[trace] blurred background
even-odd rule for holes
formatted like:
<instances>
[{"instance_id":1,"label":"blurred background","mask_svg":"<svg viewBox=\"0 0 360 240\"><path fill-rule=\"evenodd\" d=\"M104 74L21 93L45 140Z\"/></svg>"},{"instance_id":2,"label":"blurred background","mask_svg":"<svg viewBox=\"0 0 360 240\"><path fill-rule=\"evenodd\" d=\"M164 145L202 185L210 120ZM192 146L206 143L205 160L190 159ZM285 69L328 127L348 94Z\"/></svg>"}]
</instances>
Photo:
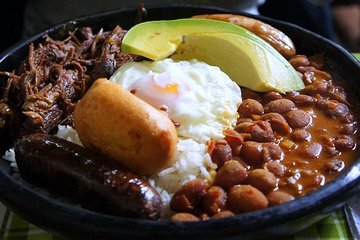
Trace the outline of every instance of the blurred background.
<instances>
[{"instance_id":1,"label":"blurred background","mask_svg":"<svg viewBox=\"0 0 360 240\"><path fill-rule=\"evenodd\" d=\"M360 0L294 0L290 1L274 0L225 0L221 1L203 0L184 0L177 3L222 7L232 10L242 10L248 12L286 21L296 24L330 39L338 43L350 51L355 52L360 52ZM14 1L1 1L2 14L0 16L0 24L2 33L0 40L0 53L22 39L35 34L57 23L76 17L126 6L132 7L136 7L140 1L134 0L57 0L53 1L43 0L18 0ZM150 4L176 3L173 0L143 0L145 7Z\"/></svg>"}]
</instances>

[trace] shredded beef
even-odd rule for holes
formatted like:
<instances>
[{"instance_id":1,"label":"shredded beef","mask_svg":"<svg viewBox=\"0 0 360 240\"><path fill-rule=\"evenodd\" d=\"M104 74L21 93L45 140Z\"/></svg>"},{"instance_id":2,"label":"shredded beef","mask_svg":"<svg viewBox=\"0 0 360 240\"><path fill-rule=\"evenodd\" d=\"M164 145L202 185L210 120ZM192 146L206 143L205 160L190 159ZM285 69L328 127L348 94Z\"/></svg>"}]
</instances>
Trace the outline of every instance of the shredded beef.
<instances>
[{"instance_id":1,"label":"shredded beef","mask_svg":"<svg viewBox=\"0 0 360 240\"><path fill-rule=\"evenodd\" d=\"M53 39L48 36L44 36L44 40L36 49L34 44L30 44L28 56L22 63L17 71L11 72L0 72L0 75L8 77L7 84L3 87L0 102L0 132L9 127L13 140L23 135L37 132L48 133L55 129L58 124L72 124L72 114L77 102L98 77L109 77L124 63L135 60L135 56L120 52L120 47L122 39L126 32L118 26L111 31L105 32L101 29L95 35L90 27L86 27L70 32L68 37L62 41Z\"/></svg>"}]
</instances>

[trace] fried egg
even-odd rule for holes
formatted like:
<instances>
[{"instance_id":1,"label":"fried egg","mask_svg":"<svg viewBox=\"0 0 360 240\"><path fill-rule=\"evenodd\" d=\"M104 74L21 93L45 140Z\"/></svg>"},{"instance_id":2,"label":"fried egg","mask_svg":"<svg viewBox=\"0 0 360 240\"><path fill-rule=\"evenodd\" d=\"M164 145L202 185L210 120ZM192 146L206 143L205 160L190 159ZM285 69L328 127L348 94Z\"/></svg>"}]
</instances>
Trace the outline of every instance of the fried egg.
<instances>
[{"instance_id":1,"label":"fried egg","mask_svg":"<svg viewBox=\"0 0 360 240\"><path fill-rule=\"evenodd\" d=\"M223 131L234 126L238 116L237 109L242 100L239 86L217 67L196 60L186 61L175 61L171 59L164 59L166 60L151 62L152 61L134 62L126 63L116 71L110 80L118 84L157 109L167 112L170 119L179 125L177 131L179 137L186 138L190 138L200 143L204 143L211 139L219 139L224 137Z\"/></svg>"}]
</instances>

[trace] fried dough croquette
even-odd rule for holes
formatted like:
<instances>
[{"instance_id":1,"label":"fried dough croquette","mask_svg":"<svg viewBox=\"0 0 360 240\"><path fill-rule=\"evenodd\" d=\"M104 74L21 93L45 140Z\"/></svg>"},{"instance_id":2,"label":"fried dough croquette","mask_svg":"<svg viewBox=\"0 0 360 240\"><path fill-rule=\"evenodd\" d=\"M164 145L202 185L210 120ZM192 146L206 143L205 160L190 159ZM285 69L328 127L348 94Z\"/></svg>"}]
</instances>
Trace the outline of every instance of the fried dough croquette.
<instances>
[{"instance_id":1,"label":"fried dough croquette","mask_svg":"<svg viewBox=\"0 0 360 240\"><path fill-rule=\"evenodd\" d=\"M156 109L134 95L120 86L105 79L98 79L79 102L75 110L74 117L74 123L80 139L84 146L97 151L120 162L134 171L143 175L149 176L166 167L170 166L176 149L177 139L177 134L173 122L162 112Z\"/></svg>"}]
</instances>

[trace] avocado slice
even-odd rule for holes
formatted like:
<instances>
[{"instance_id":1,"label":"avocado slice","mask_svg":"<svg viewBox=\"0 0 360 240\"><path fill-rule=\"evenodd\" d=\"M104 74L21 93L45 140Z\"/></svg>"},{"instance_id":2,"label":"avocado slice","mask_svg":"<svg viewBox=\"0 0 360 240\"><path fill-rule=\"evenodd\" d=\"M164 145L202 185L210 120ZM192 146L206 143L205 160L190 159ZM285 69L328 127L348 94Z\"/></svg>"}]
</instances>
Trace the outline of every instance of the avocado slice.
<instances>
[{"instance_id":1,"label":"avocado slice","mask_svg":"<svg viewBox=\"0 0 360 240\"><path fill-rule=\"evenodd\" d=\"M223 32L234 33L246 36L250 38L257 37L257 36L245 29L237 25L217 20L184 18L186 19L152 21L144 22L136 25L129 30L124 37L122 42L121 49L124 52L142 56L155 61L165 59L177 50L178 45L182 43L184 35L195 33L212 33Z\"/></svg>"},{"instance_id":2,"label":"avocado slice","mask_svg":"<svg viewBox=\"0 0 360 240\"><path fill-rule=\"evenodd\" d=\"M215 20L190 18L186 19L155 21L146 22L136 25L130 29L123 39L121 48L123 52L143 56L155 61L164 59L170 56L176 60L182 60L197 59L216 66L229 75L231 79L241 86L249 88L253 90L262 92L275 91L282 93L294 90L300 90L304 88L303 81L295 70L284 57L271 46L259 37L247 30L237 25L231 23Z\"/></svg>"},{"instance_id":3,"label":"avocado slice","mask_svg":"<svg viewBox=\"0 0 360 240\"><path fill-rule=\"evenodd\" d=\"M185 35L183 43L179 45L176 51L171 57L176 60L189 60L194 58L198 60L203 61L211 65L217 66L239 85L259 92L276 91L282 93L288 92L294 90L300 90L304 88L304 84L299 75L287 60L275 51L269 51L263 44L238 34L228 33L211 33L207 34L195 34Z\"/></svg>"}]
</instances>

